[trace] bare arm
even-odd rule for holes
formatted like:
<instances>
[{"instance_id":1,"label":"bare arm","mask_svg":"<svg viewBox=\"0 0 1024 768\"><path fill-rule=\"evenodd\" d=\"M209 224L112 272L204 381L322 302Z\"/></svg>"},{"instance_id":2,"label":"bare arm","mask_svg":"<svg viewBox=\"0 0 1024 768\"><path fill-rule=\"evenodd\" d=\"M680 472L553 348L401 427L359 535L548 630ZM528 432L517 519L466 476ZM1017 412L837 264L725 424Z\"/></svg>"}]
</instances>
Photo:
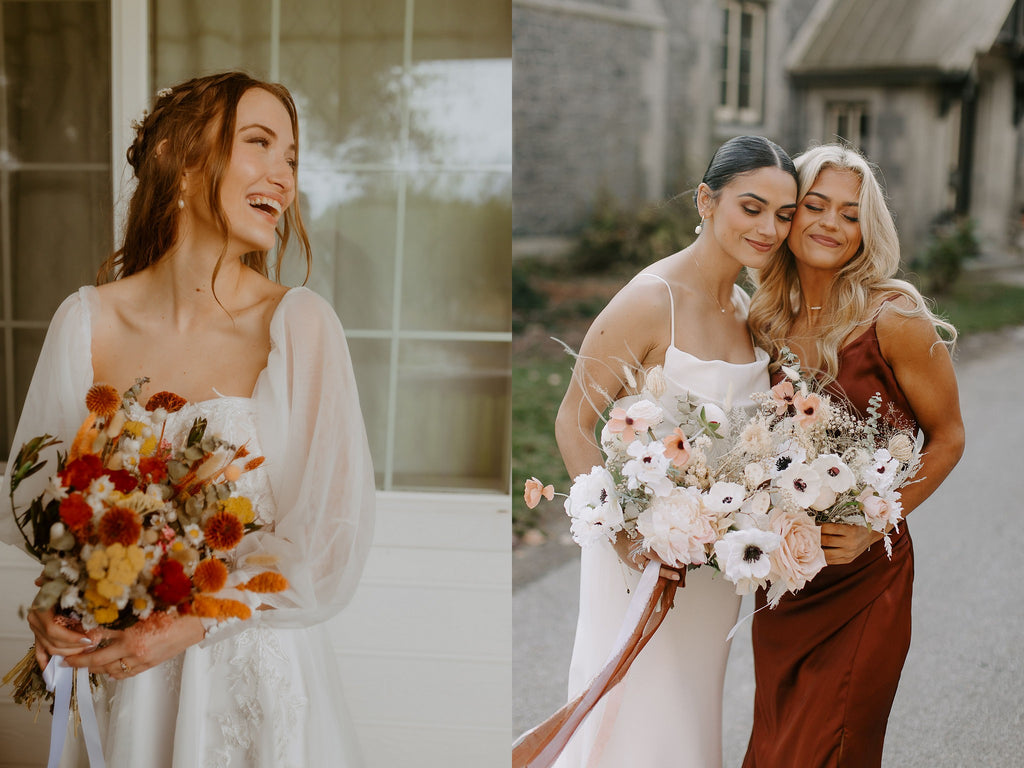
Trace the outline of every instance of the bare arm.
<instances>
[{"instance_id":1,"label":"bare arm","mask_svg":"<svg viewBox=\"0 0 1024 768\"><path fill-rule=\"evenodd\" d=\"M606 407L627 390L625 367L647 366L662 363L669 338L669 310L667 293L660 282L651 279L629 284L617 294L595 320L586 334L574 367L571 381L557 413L555 427L557 443L570 477L589 472L592 467L603 463L603 458L594 436L598 421Z\"/></svg>"},{"instance_id":2,"label":"bare arm","mask_svg":"<svg viewBox=\"0 0 1024 768\"><path fill-rule=\"evenodd\" d=\"M901 501L904 517L927 499L940 485L960 459L964 450L965 436L954 369L946 347L941 344L934 328L926 318L906 318L885 307L879 316L877 330L882 355L892 368L925 437L921 467L916 476L918 481L903 488ZM827 562L849 562L882 537L881 533L854 526L822 525L822 533Z\"/></svg>"},{"instance_id":3,"label":"bare arm","mask_svg":"<svg viewBox=\"0 0 1024 768\"><path fill-rule=\"evenodd\" d=\"M664 285L650 279L629 285L617 294L594 322L586 335L573 371L572 379L556 416L555 428L558 445L570 477L589 472L592 467L603 463L603 457L594 437L597 423L606 407L628 390L625 368L647 367L662 363L669 340L669 305ZM659 558L652 553L639 553L636 543L620 535L612 545L620 559L630 567L641 571L648 560ZM681 577L678 571L663 566L661 573L667 578L678 581Z\"/></svg>"}]
</instances>

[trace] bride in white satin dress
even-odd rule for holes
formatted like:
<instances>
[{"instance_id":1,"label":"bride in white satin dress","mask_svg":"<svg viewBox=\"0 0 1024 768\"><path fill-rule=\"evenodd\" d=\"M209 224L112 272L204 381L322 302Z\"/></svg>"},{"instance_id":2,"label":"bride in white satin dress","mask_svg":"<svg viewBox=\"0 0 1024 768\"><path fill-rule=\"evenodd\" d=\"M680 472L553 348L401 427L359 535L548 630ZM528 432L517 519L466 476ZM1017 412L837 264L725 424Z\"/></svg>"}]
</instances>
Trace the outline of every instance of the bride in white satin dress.
<instances>
[{"instance_id":1,"label":"bride in white satin dress","mask_svg":"<svg viewBox=\"0 0 1024 768\"><path fill-rule=\"evenodd\" d=\"M359 766L358 751L346 710L332 648L323 623L348 603L358 581L373 534L374 475L345 338L333 308L305 287L288 289L267 277L267 253L277 245L280 254L289 235L299 239L309 263L309 246L296 205L297 119L288 90L235 72L197 78L162 92L140 126L128 156L138 182L131 202L123 247L109 263L117 279L73 293L54 315L30 388L14 444L44 432L70 439L85 418L84 395L95 380L126 390L142 375L152 379L143 394L169 389L191 401L167 420L166 438L180 440L196 417L206 417L210 429L267 460L240 479L238 489L252 497L264 528L246 537L238 551L240 568L229 585L272 563L289 581L289 590L263 598L251 619L218 627L193 616L177 616L165 631L97 632L84 644L81 634L55 623L52 611L29 614L41 667L57 654L108 679L97 705L105 757L110 768ZM0 520L0 539L16 544L19 538L9 514ZM61 765L84 764L84 749L72 743ZM33 496L40 490L26 482L18 493Z\"/></svg>"},{"instance_id":2,"label":"bride in white satin dress","mask_svg":"<svg viewBox=\"0 0 1024 768\"><path fill-rule=\"evenodd\" d=\"M698 238L691 246L646 268L617 294L589 328L556 422L557 443L572 478L602 461L593 436L602 411L612 400L628 395L623 382L623 364L644 368L663 364L667 387L661 401L673 413L678 396L690 395L704 402L742 407L750 404L749 393L768 388L767 353L753 346L745 321L749 298L735 283L742 267L761 268L787 237L796 203L797 182L794 164L781 148L761 136L734 137L717 150L694 196L702 220ZM671 766L675 768L720 768L722 757L722 690L729 647L725 637L737 619L740 602L732 584L708 567L687 573L685 587L677 591L673 610L631 667L625 679L589 714L556 763L557 768L621 768L625 766ZM603 666L612 648L640 571L653 553L630 554L631 543L621 535L614 546L606 542L586 547L581 556L580 608L569 678L569 698L573 698Z\"/></svg>"}]
</instances>

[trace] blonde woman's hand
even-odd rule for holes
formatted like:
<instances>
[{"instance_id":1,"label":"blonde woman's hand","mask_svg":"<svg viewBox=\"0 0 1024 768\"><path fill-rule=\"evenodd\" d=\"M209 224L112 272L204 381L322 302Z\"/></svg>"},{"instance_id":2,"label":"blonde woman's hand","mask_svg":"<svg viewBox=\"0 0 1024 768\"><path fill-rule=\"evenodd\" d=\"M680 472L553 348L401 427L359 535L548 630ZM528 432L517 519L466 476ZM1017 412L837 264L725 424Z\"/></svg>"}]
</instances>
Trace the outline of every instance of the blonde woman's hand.
<instances>
[{"instance_id":1,"label":"blonde woman's hand","mask_svg":"<svg viewBox=\"0 0 1024 768\"><path fill-rule=\"evenodd\" d=\"M847 564L853 561L872 545L879 542L883 539L882 533L857 525L830 523L822 523L821 528L821 544L825 557L826 563L830 565L841 564Z\"/></svg>"}]
</instances>

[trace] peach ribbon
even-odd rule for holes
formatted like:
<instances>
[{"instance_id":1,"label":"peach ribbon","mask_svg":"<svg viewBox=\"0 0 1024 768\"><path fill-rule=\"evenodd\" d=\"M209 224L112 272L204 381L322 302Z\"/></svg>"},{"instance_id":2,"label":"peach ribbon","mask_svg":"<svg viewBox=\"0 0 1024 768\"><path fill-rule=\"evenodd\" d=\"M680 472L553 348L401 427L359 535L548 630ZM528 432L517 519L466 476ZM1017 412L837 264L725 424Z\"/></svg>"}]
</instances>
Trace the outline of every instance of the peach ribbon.
<instances>
[{"instance_id":1,"label":"peach ribbon","mask_svg":"<svg viewBox=\"0 0 1024 768\"><path fill-rule=\"evenodd\" d=\"M661 624L671 607L676 589L685 584L685 571L681 571L681 579L676 581L660 576L661 563L648 562L631 600L613 650L602 669L576 698L566 704L545 721L520 736L513 746L512 757L512 768L548 768L553 764L583 720L606 694L623 679L631 664Z\"/></svg>"}]
</instances>

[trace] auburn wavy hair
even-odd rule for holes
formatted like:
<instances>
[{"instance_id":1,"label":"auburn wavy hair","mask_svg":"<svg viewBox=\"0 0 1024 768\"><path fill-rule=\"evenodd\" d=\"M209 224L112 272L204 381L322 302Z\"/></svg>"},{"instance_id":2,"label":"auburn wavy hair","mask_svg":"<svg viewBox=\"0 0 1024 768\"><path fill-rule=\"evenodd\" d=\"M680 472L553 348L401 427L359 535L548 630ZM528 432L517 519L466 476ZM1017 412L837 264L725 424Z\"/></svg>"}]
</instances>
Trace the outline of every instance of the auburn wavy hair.
<instances>
[{"instance_id":1,"label":"auburn wavy hair","mask_svg":"<svg viewBox=\"0 0 1024 768\"><path fill-rule=\"evenodd\" d=\"M952 346L957 336L955 327L934 314L919 291L907 281L895 278L900 265L900 252L897 231L874 165L856 150L841 144L829 144L811 148L794 159L799 178L798 199L802 199L824 168L853 172L860 181L858 201L862 243L860 249L836 275L823 302L821 332L814 341L823 367L820 372L825 383L834 380L838 370L838 353L843 341L859 327L867 328L874 321L879 298L904 295L912 306L905 308L893 304L892 310L906 317L925 317L935 326L945 344ZM760 270L749 270L756 289L749 308L748 323L757 344L770 353L776 368L780 349L786 343L800 307L801 293L795 258L787 245L783 244L768 264Z\"/></svg>"},{"instance_id":2,"label":"auburn wavy hair","mask_svg":"<svg viewBox=\"0 0 1024 768\"><path fill-rule=\"evenodd\" d=\"M96 283L103 283L136 273L156 263L172 249L177 239L182 210L178 206L182 180L187 172L199 178L204 198L224 239L224 248L214 270L211 286L215 281L225 254L230 234L230 224L220 202L220 190L224 173L231 159L238 101L251 88L263 89L279 99L288 112L294 137L298 146L298 116L293 98L285 86L256 79L243 72L232 71L195 78L159 92L151 110L135 126L135 139L126 153L137 183L130 200L122 245L100 268ZM277 228L277 252L279 256L274 267L274 280L280 281L281 259L293 234L297 237L306 262L307 279L313 255L296 198L283 214ZM259 250L243 254L243 263L269 278L267 251Z\"/></svg>"}]
</instances>

